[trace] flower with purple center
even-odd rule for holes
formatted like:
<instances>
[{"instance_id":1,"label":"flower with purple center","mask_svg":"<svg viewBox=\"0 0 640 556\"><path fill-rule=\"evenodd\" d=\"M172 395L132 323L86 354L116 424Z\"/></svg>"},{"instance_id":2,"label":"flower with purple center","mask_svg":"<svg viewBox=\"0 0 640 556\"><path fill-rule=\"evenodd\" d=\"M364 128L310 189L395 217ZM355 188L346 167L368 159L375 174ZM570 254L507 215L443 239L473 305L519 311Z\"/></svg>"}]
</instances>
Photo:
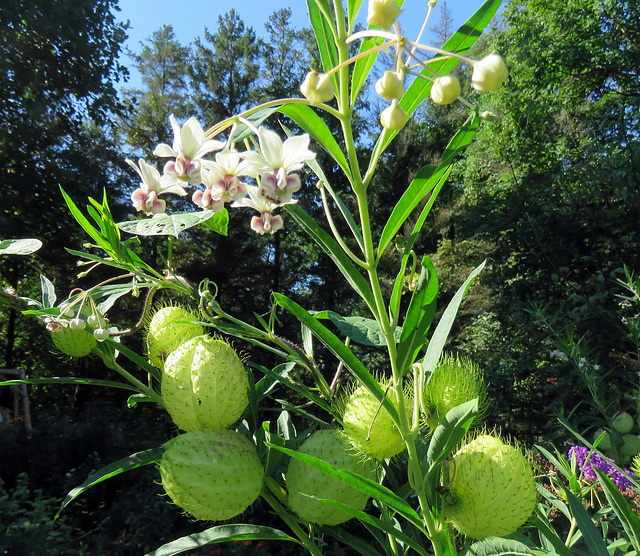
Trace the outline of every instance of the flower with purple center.
<instances>
[{"instance_id":1,"label":"flower with purple center","mask_svg":"<svg viewBox=\"0 0 640 556\"><path fill-rule=\"evenodd\" d=\"M578 466L584 477L595 483L598 479L595 470L597 468L610 477L619 489L623 490L632 486L630 479L634 474L627 470L623 472L618 471L612 464L614 461L603 457L585 447L577 446L572 446L568 452L568 458L570 462L574 457Z\"/></svg>"}]
</instances>

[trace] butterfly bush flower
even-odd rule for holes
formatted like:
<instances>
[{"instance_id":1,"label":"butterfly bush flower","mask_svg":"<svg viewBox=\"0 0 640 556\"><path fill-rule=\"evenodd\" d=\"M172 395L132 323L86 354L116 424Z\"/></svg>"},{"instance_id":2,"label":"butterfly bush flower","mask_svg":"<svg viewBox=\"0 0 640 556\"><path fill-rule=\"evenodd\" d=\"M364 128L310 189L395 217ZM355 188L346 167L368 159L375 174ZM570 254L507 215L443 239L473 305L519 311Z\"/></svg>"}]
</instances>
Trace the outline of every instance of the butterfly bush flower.
<instances>
[{"instance_id":1,"label":"butterfly bush flower","mask_svg":"<svg viewBox=\"0 0 640 556\"><path fill-rule=\"evenodd\" d=\"M614 468L611 460L607 458L603 458L596 453L592 452L586 447L574 446L569 449L568 456L570 462L574 456L578 467L584 477L595 483L598 479L595 470L596 468L608 475L621 491L633 485L629 479L633 474L627 470L622 473Z\"/></svg>"},{"instance_id":2,"label":"butterfly bush flower","mask_svg":"<svg viewBox=\"0 0 640 556\"><path fill-rule=\"evenodd\" d=\"M204 130L198 121L193 117L180 127L175 117L171 114L170 121L174 134L174 138L172 147L165 143L159 144L155 149L153 155L160 157L171 157L176 159L165 163L163 173L174 183L180 182L198 186L201 182L201 158L212 151L223 149L225 143L214 140L206 140Z\"/></svg>"},{"instance_id":3,"label":"butterfly bush flower","mask_svg":"<svg viewBox=\"0 0 640 556\"><path fill-rule=\"evenodd\" d=\"M165 193L171 193L183 196L187 194L183 187L175 183L163 176L154 168L141 159L137 165L132 161L128 159L125 161L133 168L134 168L142 180L139 188L135 190L131 196L134 206L139 211L144 211L147 215L165 212L166 204L164 200L159 199L159 195Z\"/></svg>"},{"instance_id":4,"label":"butterfly bush flower","mask_svg":"<svg viewBox=\"0 0 640 556\"><path fill-rule=\"evenodd\" d=\"M250 176L259 180L259 195L278 205L289 204L292 200L292 195L300 189L300 180L297 175L291 173L302 168L304 162L314 159L316 154L309 150L309 136L305 134L288 138L284 143L275 132L260 127L258 130L259 148L258 152L252 151L245 152L242 156L248 167L247 171Z\"/></svg>"},{"instance_id":5,"label":"butterfly bush flower","mask_svg":"<svg viewBox=\"0 0 640 556\"><path fill-rule=\"evenodd\" d=\"M246 207L253 208L259 212L260 216L253 216L251 222L251 228L258 233L262 235L269 233L273 234L283 227L283 220L281 216L273 214L273 210L279 206L265 198L260 192L259 188L255 186L247 186L247 190L248 196L232 204L233 207Z\"/></svg>"}]
</instances>

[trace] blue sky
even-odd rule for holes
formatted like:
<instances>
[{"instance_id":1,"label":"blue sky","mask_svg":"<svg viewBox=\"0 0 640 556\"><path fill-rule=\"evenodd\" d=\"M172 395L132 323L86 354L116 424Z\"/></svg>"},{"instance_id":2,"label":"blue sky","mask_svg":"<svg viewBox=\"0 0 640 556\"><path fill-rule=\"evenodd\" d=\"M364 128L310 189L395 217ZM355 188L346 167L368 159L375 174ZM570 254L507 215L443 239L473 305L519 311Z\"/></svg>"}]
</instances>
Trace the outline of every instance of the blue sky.
<instances>
[{"instance_id":1,"label":"blue sky","mask_svg":"<svg viewBox=\"0 0 640 556\"><path fill-rule=\"evenodd\" d=\"M203 34L205 26L211 31L216 31L218 16L234 9L247 26L253 27L258 36L265 36L264 23L272 13L282 8L292 8L292 24L296 29L309 25L305 0L238 0L234 2L218 0L130 0L119 0L121 11L118 16L121 21L130 20L129 38L125 45L134 52L140 51L140 43L164 24L171 24L179 41L186 45ZM405 0L400 20L401 25L408 38L415 38L422 23L427 7L427 0ZM447 0L447 6L454 20L455 28L465 22L482 3L482 0ZM436 24L440 16L440 9L437 5L429 23L429 27ZM364 0L359 17L363 22L366 18L366 0ZM129 65L126 59L124 65Z\"/></svg>"}]
</instances>

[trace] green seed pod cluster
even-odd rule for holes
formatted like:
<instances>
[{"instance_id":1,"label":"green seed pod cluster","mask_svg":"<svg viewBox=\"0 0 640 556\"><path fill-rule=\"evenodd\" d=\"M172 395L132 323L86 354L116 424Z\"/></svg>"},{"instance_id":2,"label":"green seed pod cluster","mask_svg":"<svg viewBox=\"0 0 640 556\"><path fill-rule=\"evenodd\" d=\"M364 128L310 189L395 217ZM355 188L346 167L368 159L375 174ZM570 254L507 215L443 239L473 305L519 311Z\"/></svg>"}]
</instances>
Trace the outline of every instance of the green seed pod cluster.
<instances>
[{"instance_id":1,"label":"green seed pod cluster","mask_svg":"<svg viewBox=\"0 0 640 556\"><path fill-rule=\"evenodd\" d=\"M621 465L628 465L636 455L640 454L640 425L628 411L620 411L615 414L611 420L611 425L610 429L600 428L594 432L593 437L594 442L604 433L603 437L597 445L597 449L603 452L608 457L614 460Z\"/></svg>"},{"instance_id":2,"label":"green seed pod cluster","mask_svg":"<svg viewBox=\"0 0 640 556\"><path fill-rule=\"evenodd\" d=\"M342 410L342 422L344 430L343 434L356 451L370 457L381 459L391 458L405 450L405 443L397 428L388 412L372 394L363 386L358 386L354 391L346 396ZM390 389L387 395L397 408L396 392Z\"/></svg>"},{"instance_id":3,"label":"green seed pod cluster","mask_svg":"<svg viewBox=\"0 0 640 556\"><path fill-rule=\"evenodd\" d=\"M163 403L176 425L186 431L205 429L217 430L229 427L241 416L248 404L248 376L241 360L233 348L225 341L207 336L199 336L183 343L166 358L161 384L161 392Z\"/></svg>"},{"instance_id":4,"label":"green seed pod cluster","mask_svg":"<svg viewBox=\"0 0 640 556\"><path fill-rule=\"evenodd\" d=\"M242 434L229 430L219 431L195 431L183 434L167 442L159 467L163 487L173 502L197 519L214 521L230 519L240 514L259 497L262 487L264 471L254 445Z\"/></svg>"},{"instance_id":5,"label":"green seed pod cluster","mask_svg":"<svg viewBox=\"0 0 640 556\"><path fill-rule=\"evenodd\" d=\"M83 357L89 355L93 349L97 344L97 340L92 333L84 329L75 329L69 326L65 326L60 329L51 332L51 338L54 344L59 351L71 357Z\"/></svg>"},{"instance_id":6,"label":"green seed pod cluster","mask_svg":"<svg viewBox=\"0 0 640 556\"><path fill-rule=\"evenodd\" d=\"M454 504L446 507L446 517L459 532L474 539L481 539L491 536L502 536L512 533L525 523L535 509L537 492L532 469L529 461L518 448L505 443L494 435L481 435L458 450L454 457L454 464L449 468L453 475L450 486L450 491Z\"/></svg>"},{"instance_id":7,"label":"green seed pod cluster","mask_svg":"<svg viewBox=\"0 0 640 556\"><path fill-rule=\"evenodd\" d=\"M435 428L448 411L461 404L477 398L481 414L487 403L486 385L483 378L483 374L479 367L467 358L456 356L444 356L433 372L426 386L423 396L425 408L430 414L427 419L427 423L431 429Z\"/></svg>"},{"instance_id":8,"label":"green seed pod cluster","mask_svg":"<svg viewBox=\"0 0 640 556\"><path fill-rule=\"evenodd\" d=\"M148 322L146 339L149 361L158 368L162 369L167 356L184 342L190 339L205 334L202 325L197 322L192 322L198 320L197 315L190 310L181 306L173 306L169 305L161 308L156 311Z\"/></svg>"},{"instance_id":9,"label":"green seed pod cluster","mask_svg":"<svg viewBox=\"0 0 640 556\"><path fill-rule=\"evenodd\" d=\"M334 500L360 510L364 509L368 499L367 495L341 481L325 474L313 467L297 459L291 459L286 475L286 484L289 494L288 502L291 508L298 516L307 521L323 525L336 525L349 520L352 516L348 513L313 499L308 496ZM363 460L350 453L338 433L334 430L325 429L315 432L299 447L299 452L319 458L337 468L350 470L372 480L375 478L375 467L371 460Z\"/></svg>"}]
</instances>

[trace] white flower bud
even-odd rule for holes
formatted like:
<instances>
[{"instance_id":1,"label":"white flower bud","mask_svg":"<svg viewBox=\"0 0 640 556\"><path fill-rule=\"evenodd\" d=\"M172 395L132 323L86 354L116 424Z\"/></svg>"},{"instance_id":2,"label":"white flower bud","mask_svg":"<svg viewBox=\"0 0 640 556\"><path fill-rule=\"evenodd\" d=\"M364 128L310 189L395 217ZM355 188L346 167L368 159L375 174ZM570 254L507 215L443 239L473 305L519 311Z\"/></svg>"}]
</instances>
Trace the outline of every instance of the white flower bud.
<instances>
[{"instance_id":1,"label":"white flower bud","mask_svg":"<svg viewBox=\"0 0 640 556\"><path fill-rule=\"evenodd\" d=\"M99 316L95 314L91 314L87 319L87 324L91 327L95 329L100 328L102 324L102 322Z\"/></svg>"},{"instance_id":2,"label":"white flower bud","mask_svg":"<svg viewBox=\"0 0 640 556\"><path fill-rule=\"evenodd\" d=\"M460 94L461 90L460 83L457 77L450 75L445 75L435 79L431 89L430 95L433 102L440 105L446 105L455 101Z\"/></svg>"},{"instance_id":3,"label":"white flower bud","mask_svg":"<svg viewBox=\"0 0 640 556\"><path fill-rule=\"evenodd\" d=\"M99 341L103 341L109 338L109 334L110 335L108 330L104 328L99 328L95 330L94 329L93 336Z\"/></svg>"},{"instance_id":4,"label":"white flower bud","mask_svg":"<svg viewBox=\"0 0 640 556\"><path fill-rule=\"evenodd\" d=\"M73 330L83 330L86 326L86 322L83 320L79 318L73 318L69 323L69 327Z\"/></svg>"},{"instance_id":5,"label":"white flower bud","mask_svg":"<svg viewBox=\"0 0 640 556\"><path fill-rule=\"evenodd\" d=\"M331 101L335 95L332 83L330 77L326 74L321 74L311 70L306 76L300 87L300 90L304 97L308 99L314 105Z\"/></svg>"},{"instance_id":6,"label":"white flower bud","mask_svg":"<svg viewBox=\"0 0 640 556\"><path fill-rule=\"evenodd\" d=\"M378 27L385 30L389 30L394 23L401 12L400 8L397 4L396 0L369 0L367 22L371 25Z\"/></svg>"},{"instance_id":7,"label":"white flower bud","mask_svg":"<svg viewBox=\"0 0 640 556\"><path fill-rule=\"evenodd\" d=\"M499 116L492 112L488 111L483 111L479 113L480 118L481 118L487 121L497 121L500 119Z\"/></svg>"},{"instance_id":8,"label":"white flower bud","mask_svg":"<svg viewBox=\"0 0 640 556\"><path fill-rule=\"evenodd\" d=\"M484 92L497 90L507 78L508 72L506 65L502 57L497 54L491 54L482 60L475 62L472 74L472 85L474 89L480 92Z\"/></svg>"},{"instance_id":9,"label":"white flower bud","mask_svg":"<svg viewBox=\"0 0 640 556\"><path fill-rule=\"evenodd\" d=\"M387 101L390 101L401 98L404 92L404 88L402 75L397 72L389 71L385 71L380 79L375 83L375 90L377 94Z\"/></svg>"},{"instance_id":10,"label":"white flower bud","mask_svg":"<svg viewBox=\"0 0 640 556\"><path fill-rule=\"evenodd\" d=\"M396 104L392 104L383 111L380 115L380 122L383 127L390 130L401 130L404 126L406 122L406 116L404 111Z\"/></svg>"}]
</instances>

